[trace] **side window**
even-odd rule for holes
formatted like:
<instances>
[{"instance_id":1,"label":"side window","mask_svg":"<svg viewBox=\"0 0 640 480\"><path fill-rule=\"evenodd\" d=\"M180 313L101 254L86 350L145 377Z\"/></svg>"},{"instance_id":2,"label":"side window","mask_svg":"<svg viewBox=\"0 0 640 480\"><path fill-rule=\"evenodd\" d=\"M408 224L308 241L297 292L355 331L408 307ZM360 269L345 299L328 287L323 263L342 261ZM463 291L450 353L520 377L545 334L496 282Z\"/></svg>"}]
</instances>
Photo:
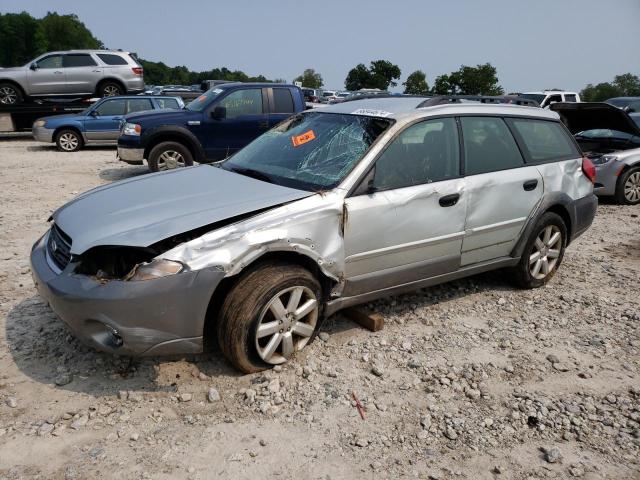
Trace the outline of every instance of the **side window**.
<instances>
[{"instance_id":1,"label":"side window","mask_svg":"<svg viewBox=\"0 0 640 480\"><path fill-rule=\"evenodd\" d=\"M99 116L106 116L125 115L126 101L122 99L115 99L106 101L99 106L96 111Z\"/></svg>"},{"instance_id":2,"label":"side window","mask_svg":"<svg viewBox=\"0 0 640 480\"><path fill-rule=\"evenodd\" d=\"M465 175L472 175L508 169L522 166L524 162L516 143L507 126L502 118L492 117L461 117L465 152Z\"/></svg>"},{"instance_id":3,"label":"side window","mask_svg":"<svg viewBox=\"0 0 640 480\"><path fill-rule=\"evenodd\" d=\"M258 88L248 89L237 90L231 93L221 101L219 105L226 108L226 118L235 118L244 115L257 115L263 113L262 96L262 90Z\"/></svg>"},{"instance_id":4,"label":"side window","mask_svg":"<svg viewBox=\"0 0 640 480\"><path fill-rule=\"evenodd\" d=\"M558 123L550 121L522 119L510 119L509 121L521 139L528 154L528 158L535 162L564 159L580 156L568 135Z\"/></svg>"},{"instance_id":5,"label":"side window","mask_svg":"<svg viewBox=\"0 0 640 480\"><path fill-rule=\"evenodd\" d=\"M544 103L544 106L547 106L551 104L551 103L562 102L562 96L559 94L555 94L557 95L550 95L546 100Z\"/></svg>"},{"instance_id":6,"label":"side window","mask_svg":"<svg viewBox=\"0 0 640 480\"><path fill-rule=\"evenodd\" d=\"M640 112L640 101L634 101L636 102L631 102L628 107L628 112L631 113L636 113Z\"/></svg>"},{"instance_id":7,"label":"side window","mask_svg":"<svg viewBox=\"0 0 640 480\"><path fill-rule=\"evenodd\" d=\"M376 161L375 169L374 187L379 190L388 190L444 180L456 177L460 175L459 145L456 122L453 118L444 118L425 121L411 126L398 135Z\"/></svg>"},{"instance_id":8,"label":"side window","mask_svg":"<svg viewBox=\"0 0 640 480\"><path fill-rule=\"evenodd\" d=\"M158 103L159 108L164 108L179 109L179 105L177 100L174 98L164 98L160 99L156 99L157 105Z\"/></svg>"},{"instance_id":9,"label":"side window","mask_svg":"<svg viewBox=\"0 0 640 480\"><path fill-rule=\"evenodd\" d=\"M127 101L127 113L137 112L142 111L154 109L149 99L131 99Z\"/></svg>"},{"instance_id":10,"label":"side window","mask_svg":"<svg viewBox=\"0 0 640 480\"><path fill-rule=\"evenodd\" d=\"M63 63L65 68L75 67L79 67L96 66L96 63L90 55L86 54L68 54L64 56Z\"/></svg>"},{"instance_id":11,"label":"side window","mask_svg":"<svg viewBox=\"0 0 640 480\"><path fill-rule=\"evenodd\" d=\"M110 65L127 65L128 63L126 59L118 55L112 54L97 54L97 55L105 64Z\"/></svg>"},{"instance_id":12,"label":"side window","mask_svg":"<svg viewBox=\"0 0 640 480\"><path fill-rule=\"evenodd\" d=\"M274 109L272 113L294 113L294 105L292 96L290 90L286 88L273 88Z\"/></svg>"},{"instance_id":13,"label":"side window","mask_svg":"<svg viewBox=\"0 0 640 480\"><path fill-rule=\"evenodd\" d=\"M577 101L576 96L575 94L564 94L565 102L575 102Z\"/></svg>"},{"instance_id":14,"label":"side window","mask_svg":"<svg viewBox=\"0 0 640 480\"><path fill-rule=\"evenodd\" d=\"M63 63L61 55L50 55L52 56L45 57L41 59L37 62L38 67L43 69L47 69L62 68Z\"/></svg>"}]
</instances>

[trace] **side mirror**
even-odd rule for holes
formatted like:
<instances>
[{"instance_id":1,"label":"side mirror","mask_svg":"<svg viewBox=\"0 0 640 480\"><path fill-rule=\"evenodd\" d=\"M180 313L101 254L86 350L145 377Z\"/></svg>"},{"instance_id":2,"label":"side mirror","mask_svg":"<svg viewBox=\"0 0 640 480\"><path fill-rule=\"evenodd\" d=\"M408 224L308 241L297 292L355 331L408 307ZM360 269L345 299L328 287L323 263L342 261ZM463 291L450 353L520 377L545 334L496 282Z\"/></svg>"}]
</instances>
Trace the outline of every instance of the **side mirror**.
<instances>
[{"instance_id":1,"label":"side mirror","mask_svg":"<svg viewBox=\"0 0 640 480\"><path fill-rule=\"evenodd\" d=\"M366 175L360 183L353 193L354 196L365 195L370 195L378 191L374 184L375 176L375 165Z\"/></svg>"},{"instance_id":2,"label":"side mirror","mask_svg":"<svg viewBox=\"0 0 640 480\"><path fill-rule=\"evenodd\" d=\"M31 69L29 70L36 71L38 68L38 66L36 62L32 62L34 63L31 63L29 67Z\"/></svg>"},{"instance_id":3,"label":"side mirror","mask_svg":"<svg viewBox=\"0 0 640 480\"><path fill-rule=\"evenodd\" d=\"M96 110L93 110L88 114L93 117L98 117L99 115L98 110L97 112L97 108Z\"/></svg>"},{"instance_id":4,"label":"side mirror","mask_svg":"<svg viewBox=\"0 0 640 480\"><path fill-rule=\"evenodd\" d=\"M221 106L216 106L210 115L215 120L221 120L225 118L226 118L226 108Z\"/></svg>"}]
</instances>

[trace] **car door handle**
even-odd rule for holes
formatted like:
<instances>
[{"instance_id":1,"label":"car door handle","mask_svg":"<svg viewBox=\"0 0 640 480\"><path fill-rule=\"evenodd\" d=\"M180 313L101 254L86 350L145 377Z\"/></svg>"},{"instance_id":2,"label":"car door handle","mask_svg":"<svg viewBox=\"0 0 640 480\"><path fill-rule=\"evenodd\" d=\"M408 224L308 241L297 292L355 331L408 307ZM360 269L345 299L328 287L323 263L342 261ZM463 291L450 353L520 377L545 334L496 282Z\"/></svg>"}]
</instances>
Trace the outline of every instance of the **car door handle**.
<instances>
[{"instance_id":1,"label":"car door handle","mask_svg":"<svg viewBox=\"0 0 640 480\"><path fill-rule=\"evenodd\" d=\"M101 70L93 70L92 73L102 73Z\"/></svg>"},{"instance_id":2,"label":"car door handle","mask_svg":"<svg viewBox=\"0 0 640 480\"><path fill-rule=\"evenodd\" d=\"M54 71L54 74L61 74L64 72L60 71Z\"/></svg>"},{"instance_id":3,"label":"car door handle","mask_svg":"<svg viewBox=\"0 0 640 480\"><path fill-rule=\"evenodd\" d=\"M262 121L261 123L260 121L258 125L260 129L268 129L269 127L269 122L267 121Z\"/></svg>"},{"instance_id":4,"label":"car door handle","mask_svg":"<svg viewBox=\"0 0 640 480\"><path fill-rule=\"evenodd\" d=\"M529 180L524 182L523 185L524 190L526 191L530 191L535 190L538 184L538 180L536 179L532 179L534 180Z\"/></svg>"},{"instance_id":5,"label":"car door handle","mask_svg":"<svg viewBox=\"0 0 640 480\"><path fill-rule=\"evenodd\" d=\"M460 197L460 194L449 194L451 195L446 195L440 198L439 201L440 206L444 207L448 207L456 205Z\"/></svg>"}]
</instances>

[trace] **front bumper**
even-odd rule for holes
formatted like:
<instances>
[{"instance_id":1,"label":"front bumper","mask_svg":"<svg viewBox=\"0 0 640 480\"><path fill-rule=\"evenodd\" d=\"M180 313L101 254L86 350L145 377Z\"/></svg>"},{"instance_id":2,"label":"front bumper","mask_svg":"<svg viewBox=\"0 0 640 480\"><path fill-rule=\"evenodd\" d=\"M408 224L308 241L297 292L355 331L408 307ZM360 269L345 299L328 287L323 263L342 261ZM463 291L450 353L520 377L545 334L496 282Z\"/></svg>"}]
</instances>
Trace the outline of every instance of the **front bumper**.
<instances>
[{"instance_id":1,"label":"front bumper","mask_svg":"<svg viewBox=\"0 0 640 480\"><path fill-rule=\"evenodd\" d=\"M52 143L53 139L54 129L47 128L43 127L33 127L32 132L34 139L41 142Z\"/></svg>"},{"instance_id":2,"label":"front bumper","mask_svg":"<svg viewBox=\"0 0 640 480\"><path fill-rule=\"evenodd\" d=\"M601 196L610 196L615 195L616 188L618 177L625 165L624 163L614 160L602 165L595 165L596 171L596 175L594 189L594 194Z\"/></svg>"},{"instance_id":3,"label":"front bumper","mask_svg":"<svg viewBox=\"0 0 640 480\"><path fill-rule=\"evenodd\" d=\"M115 280L101 283L91 277L72 273L73 263L59 274L54 271L49 262L46 251L47 233L34 246L31 253L31 268L34 282L39 293L49 304L54 312L64 321L79 340L100 350L121 355L160 355L201 353L203 348L203 335L205 318L210 299L215 289L224 276L224 272L213 269L186 272L154 280L135 282Z\"/></svg>"},{"instance_id":4,"label":"front bumper","mask_svg":"<svg viewBox=\"0 0 640 480\"><path fill-rule=\"evenodd\" d=\"M117 154L120 160L128 163L132 163L139 164L143 163L144 157L144 148L133 148L125 147L118 145L117 150Z\"/></svg>"}]
</instances>

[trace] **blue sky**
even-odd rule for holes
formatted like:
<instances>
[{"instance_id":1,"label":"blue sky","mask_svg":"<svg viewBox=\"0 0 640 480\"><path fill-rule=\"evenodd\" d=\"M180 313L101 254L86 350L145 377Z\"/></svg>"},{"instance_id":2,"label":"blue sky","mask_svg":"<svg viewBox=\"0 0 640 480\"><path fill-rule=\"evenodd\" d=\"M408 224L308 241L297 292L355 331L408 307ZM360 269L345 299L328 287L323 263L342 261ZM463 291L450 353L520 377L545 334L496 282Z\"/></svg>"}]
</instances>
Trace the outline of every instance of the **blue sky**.
<instances>
[{"instance_id":1,"label":"blue sky","mask_svg":"<svg viewBox=\"0 0 640 480\"><path fill-rule=\"evenodd\" d=\"M198 1L157 0L151 1L1 0L0 13L24 11L40 17L49 10L61 13L75 13L107 47L136 51L143 58L201 70L224 66L251 74L290 80L310 66L323 75L326 88L342 88L348 70L357 64L387 58L401 67L403 80L415 69L425 70L430 86L436 76L456 70L461 64L472 65L489 62L497 68L501 84L508 91L525 91L556 87L578 91L587 84L611 80L617 74L629 72L640 75L640 0L398 0L394 2L377 0L326 0L322 1L268 0Z\"/></svg>"}]
</instances>

